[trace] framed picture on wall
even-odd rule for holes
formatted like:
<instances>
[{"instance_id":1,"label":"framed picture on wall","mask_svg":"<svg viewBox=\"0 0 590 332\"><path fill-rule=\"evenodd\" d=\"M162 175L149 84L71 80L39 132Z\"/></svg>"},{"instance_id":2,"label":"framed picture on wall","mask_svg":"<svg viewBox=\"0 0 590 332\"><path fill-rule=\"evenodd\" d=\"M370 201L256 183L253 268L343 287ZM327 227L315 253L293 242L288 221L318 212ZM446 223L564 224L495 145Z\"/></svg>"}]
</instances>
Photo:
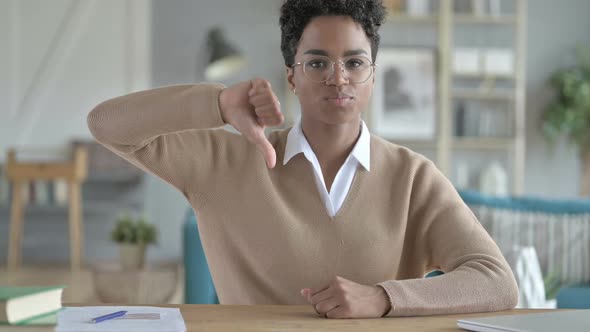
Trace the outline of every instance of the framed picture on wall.
<instances>
[{"instance_id":1,"label":"framed picture on wall","mask_svg":"<svg viewBox=\"0 0 590 332\"><path fill-rule=\"evenodd\" d=\"M435 138L435 126L436 93L435 84L436 78L435 53L433 48L381 48L378 53L371 117L372 128L375 133L387 139L414 140L429 140Z\"/></svg>"}]
</instances>

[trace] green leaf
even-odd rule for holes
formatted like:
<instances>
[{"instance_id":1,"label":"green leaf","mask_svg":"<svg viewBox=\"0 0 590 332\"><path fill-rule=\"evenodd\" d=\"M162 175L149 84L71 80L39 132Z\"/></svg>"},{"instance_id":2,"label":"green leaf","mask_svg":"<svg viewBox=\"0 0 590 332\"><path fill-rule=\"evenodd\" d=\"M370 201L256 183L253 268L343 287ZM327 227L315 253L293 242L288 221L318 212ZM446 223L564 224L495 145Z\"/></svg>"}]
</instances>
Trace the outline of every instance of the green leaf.
<instances>
[{"instance_id":1,"label":"green leaf","mask_svg":"<svg viewBox=\"0 0 590 332\"><path fill-rule=\"evenodd\" d=\"M115 227L111 233L111 239L118 243L126 243L135 244L139 243L148 244L154 244L157 240L157 232L155 226L147 222L144 217L139 218L135 220L128 215L119 216Z\"/></svg>"},{"instance_id":2,"label":"green leaf","mask_svg":"<svg viewBox=\"0 0 590 332\"><path fill-rule=\"evenodd\" d=\"M567 135L571 143L578 145L580 147L586 142L590 141L590 48L580 46L576 51L578 61L577 65L571 68L563 69L557 71L551 76L549 81L551 86L555 89L556 94L552 101L547 105L542 117L542 130L547 140L553 143L557 137L563 134Z\"/></svg>"}]
</instances>

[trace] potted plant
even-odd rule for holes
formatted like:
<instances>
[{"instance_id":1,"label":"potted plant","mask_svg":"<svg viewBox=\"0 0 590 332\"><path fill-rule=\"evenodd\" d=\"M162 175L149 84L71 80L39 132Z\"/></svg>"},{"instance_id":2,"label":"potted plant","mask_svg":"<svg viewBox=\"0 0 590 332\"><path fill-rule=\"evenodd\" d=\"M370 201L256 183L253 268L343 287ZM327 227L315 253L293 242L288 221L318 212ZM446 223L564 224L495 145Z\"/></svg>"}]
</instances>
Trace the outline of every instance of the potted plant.
<instances>
[{"instance_id":1,"label":"potted plant","mask_svg":"<svg viewBox=\"0 0 590 332\"><path fill-rule=\"evenodd\" d=\"M545 110L542 120L543 132L551 140L564 133L572 143L578 147L582 170L580 196L590 196L590 47L578 46L576 52L577 64L572 67L560 70L553 74L550 79L550 83L556 91L555 97Z\"/></svg>"},{"instance_id":2,"label":"potted plant","mask_svg":"<svg viewBox=\"0 0 590 332\"><path fill-rule=\"evenodd\" d=\"M128 215L122 215L117 221L116 225L111 234L112 240L119 244L119 249L121 264L124 269L138 269L143 267L145 255L146 247L151 244L155 244L157 239L157 232L155 227L151 224L146 222L144 218L139 218L135 220Z\"/></svg>"}]
</instances>

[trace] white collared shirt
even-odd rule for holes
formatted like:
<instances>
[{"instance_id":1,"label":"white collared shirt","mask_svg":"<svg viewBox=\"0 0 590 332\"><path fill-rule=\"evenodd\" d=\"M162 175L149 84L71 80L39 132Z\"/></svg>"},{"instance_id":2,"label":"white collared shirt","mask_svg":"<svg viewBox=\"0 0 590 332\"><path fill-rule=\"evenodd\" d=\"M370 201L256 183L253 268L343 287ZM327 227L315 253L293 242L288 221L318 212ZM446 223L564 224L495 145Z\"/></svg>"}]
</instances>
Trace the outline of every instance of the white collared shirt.
<instances>
[{"instance_id":1,"label":"white collared shirt","mask_svg":"<svg viewBox=\"0 0 590 332\"><path fill-rule=\"evenodd\" d=\"M364 167L367 171L370 171L370 134L365 123L361 120L361 134L351 152L337 173L332 184L330 192L327 191L322 172L319 162L309 143L303 133L300 120L293 127L288 134L283 162L285 166L291 158L299 153L303 153L306 158L313 166L317 187L326 208L327 212L330 217L334 217L340 209L350 189L354 176L359 164Z\"/></svg>"}]
</instances>

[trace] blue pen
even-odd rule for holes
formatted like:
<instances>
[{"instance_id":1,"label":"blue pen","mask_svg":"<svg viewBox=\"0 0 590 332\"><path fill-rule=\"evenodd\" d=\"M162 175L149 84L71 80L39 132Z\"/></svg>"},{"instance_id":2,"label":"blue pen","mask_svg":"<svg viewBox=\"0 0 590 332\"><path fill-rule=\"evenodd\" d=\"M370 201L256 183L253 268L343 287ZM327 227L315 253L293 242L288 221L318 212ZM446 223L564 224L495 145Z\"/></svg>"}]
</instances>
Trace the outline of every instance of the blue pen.
<instances>
[{"instance_id":1,"label":"blue pen","mask_svg":"<svg viewBox=\"0 0 590 332\"><path fill-rule=\"evenodd\" d=\"M126 311L119 311L117 312L116 312L98 317L92 319L93 324L94 323L97 323L116 318L123 316L128 312Z\"/></svg>"}]
</instances>

